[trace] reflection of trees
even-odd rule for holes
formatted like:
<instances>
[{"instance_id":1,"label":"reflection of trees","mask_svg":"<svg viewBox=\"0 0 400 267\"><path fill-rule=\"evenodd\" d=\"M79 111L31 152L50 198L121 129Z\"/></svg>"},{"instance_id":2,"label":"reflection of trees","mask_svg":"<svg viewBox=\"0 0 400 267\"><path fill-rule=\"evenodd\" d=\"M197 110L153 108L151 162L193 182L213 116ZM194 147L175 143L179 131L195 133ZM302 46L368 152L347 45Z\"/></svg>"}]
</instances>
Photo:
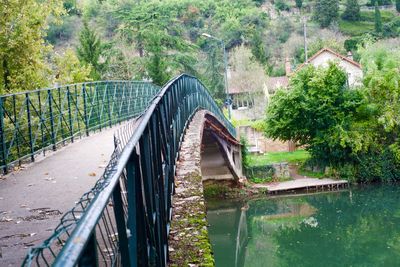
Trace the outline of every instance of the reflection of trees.
<instances>
[{"instance_id":1,"label":"reflection of trees","mask_svg":"<svg viewBox=\"0 0 400 267\"><path fill-rule=\"evenodd\" d=\"M344 193L339 197L330 197L330 195L317 196L309 198L309 203L318 209L318 214L313 215L318 222L318 226L313 228L303 223L298 227L294 228L287 227L275 232L273 236L278 248L276 254L279 259L279 266L319 266L323 264L329 266L398 266L400 247L400 206L396 196L400 189L383 187L376 189L371 188L352 192L352 202L346 197L349 193ZM388 191L396 191L389 194Z\"/></svg>"},{"instance_id":2,"label":"reflection of trees","mask_svg":"<svg viewBox=\"0 0 400 267\"><path fill-rule=\"evenodd\" d=\"M246 205L242 203L209 212L208 217L211 226L210 231L210 237L213 245L217 266L249 266L253 267L278 266L397 266L400 258L400 205L397 197L400 193L400 187L376 187L376 186L350 192L332 193L312 196L253 200Z\"/></svg>"},{"instance_id":3,"label":"reflection of trees","mask_svg":"<svg viewBox=\"0 0 400 267\"><path fill-rule=\"evenodd\" d=\"M297 227L302 220L315 213L316 210L306 202L304 198L300 198L283 199L260 199L249 202L250 209L248 210L249 232L250 239L247 248L245 266L257 267L272 266L279 266L279 259L276 255L278 250L273 237L274 233L284 227Z\"/></svg>"}]
</instances>

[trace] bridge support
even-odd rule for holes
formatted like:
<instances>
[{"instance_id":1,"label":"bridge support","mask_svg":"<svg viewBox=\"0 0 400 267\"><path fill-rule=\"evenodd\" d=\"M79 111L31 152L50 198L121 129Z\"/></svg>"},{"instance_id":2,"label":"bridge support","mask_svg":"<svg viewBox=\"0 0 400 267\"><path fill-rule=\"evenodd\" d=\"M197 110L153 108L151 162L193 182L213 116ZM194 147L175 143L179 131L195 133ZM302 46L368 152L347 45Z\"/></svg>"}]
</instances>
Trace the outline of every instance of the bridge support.
<instances>
[{"instance_id":1,"label":"bridge support","mask_svg":"<svg viewBox=\"0 0 400 267\"><path fill-rule=\"evenodd\" d=\"M204 113L204 119L203 130L201 131L203 134L201 140L201 172L203 181L208 180L233 180L236 182L243 176L242 171L241 147L239 142L231 136L229 134L227 130L209 113Z\"/></svg>"},{"instance_id":2,"label":"bridge support","mask_svg":"<svg viewBox=\"0 0 400 267\"><path fill-rule=\"evenodd\" d=\"M187 266L194 263L204 265L213 261L213 257L211 251L211 246L208 236L207 224L202 182L209 179L228 180L237 182L241 175L241 164L240 145L219 122L211 113L202 110L197 112L186 130L180 150L177 165L175 181L175 194L173 198L173 214L171 222L171 229L169 239L170 255L170 265Z\"/></svg>"}]
</instances>

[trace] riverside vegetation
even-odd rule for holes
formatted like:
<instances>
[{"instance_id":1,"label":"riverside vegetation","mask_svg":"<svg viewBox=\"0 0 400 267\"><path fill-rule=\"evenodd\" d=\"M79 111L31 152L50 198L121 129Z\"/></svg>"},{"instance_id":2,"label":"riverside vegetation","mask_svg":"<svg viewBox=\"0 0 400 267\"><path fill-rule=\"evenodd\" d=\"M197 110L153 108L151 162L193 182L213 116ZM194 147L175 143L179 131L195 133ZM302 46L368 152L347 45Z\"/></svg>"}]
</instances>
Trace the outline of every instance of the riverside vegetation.
<instances>
[{"instance_id":1,"label":"riverside vegetation","mask_svg":"<svg viewBox=\"0 0 400 267\"><path fill-rule=\"evenodd\" d=\"M224 41L228 54L236 52L238 46L245 46L251 53L251 60L270 76L285 75L284 62L286 57L292 58L293 68L304 62L305 56L303 40L303 18L307 16L308 55L311 55L323 47L329 47L341 53L352 51L355 58L362 63L365 75L363 86L354 90L346 90L346 75L338 68L332 65L327 69L306 68L293 75L289 91L276 93L268 110L264 129L267 135L284 140L292 139L305 146L310 155L309 164L329 169L333 175L357 181L395 181L399 177L400 147L398 138L399 110L398 97L399 63L399 1L384 0L286 0L240 0L236 1L222 0L168 0L160 1L106 0L57 0L47 1L30 0L26 1L10 1L0 6L0 94L11 93L55 85L103 79L147 79L161 86L177 73L186 72L200 77L218 102L222 105L224 93L222 48L219 42L204 37L202 33L209 33Z\"/></svg>"},{"instance_id":2,"label":"riverside vegetation","mask_svg":"<svg viewBox=\"0 0 400 267\"><path fill-rule=\"evenodd\" d=\"M399 128L400 105L398 98L400 91L399 82L400 78L399 65L400 54L398 49L392 50L383 43L365 43L358 51L365 73L363 83L359 88L351 89L346 86L346 75L336 64L330 64L328 68L317 68L309 66L296 73L290 81L289 91L280 90L273 98L268 108L265 124L265 131L268 136L285 140L293 140L306 148L310 155L308 164L330 169L331 175L357 182L372 182L376 181L391 182L400 180L400 149Z\"/></svg>"}]
</instances>

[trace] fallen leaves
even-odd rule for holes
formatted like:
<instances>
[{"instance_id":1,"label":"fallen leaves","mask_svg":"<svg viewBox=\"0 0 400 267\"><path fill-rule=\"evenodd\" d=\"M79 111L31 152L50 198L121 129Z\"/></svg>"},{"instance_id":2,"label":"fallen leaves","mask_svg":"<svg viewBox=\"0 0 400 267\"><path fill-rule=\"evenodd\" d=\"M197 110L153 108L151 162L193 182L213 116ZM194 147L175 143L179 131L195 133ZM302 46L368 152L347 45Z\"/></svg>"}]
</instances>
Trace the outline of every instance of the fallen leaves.
<instances>
[{"instance_id":1,"label":"fallen leaves","mask_svg":"<svg viewBox=\"0 0 400 267\"><path fill-rule=\"evenodd\" d=\"M96 173L95 172L91 172L90 174L89 172L89 176L95 177L96 175Z\"/></svg>"}]
</instances>

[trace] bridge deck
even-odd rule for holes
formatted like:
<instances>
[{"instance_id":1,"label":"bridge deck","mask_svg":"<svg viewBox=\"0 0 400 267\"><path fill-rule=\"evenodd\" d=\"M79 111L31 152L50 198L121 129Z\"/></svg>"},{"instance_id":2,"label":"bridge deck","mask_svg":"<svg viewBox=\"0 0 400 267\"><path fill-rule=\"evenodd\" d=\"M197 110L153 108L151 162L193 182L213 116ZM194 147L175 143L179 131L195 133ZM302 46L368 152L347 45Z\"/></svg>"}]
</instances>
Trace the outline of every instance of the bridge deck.
<instances>
[{"instance_id":1,"label":"bridge deck","mask_svg":"<svg viewBox=\"0 0 400 267\"><path fill-rule=\"evenodd\" d=\"M91 135L90 137L81 139L20 170L0 178L0 266L20 266L30 246L37 245L50 236L52 232L57 225L62 214L72 208L83 193L91 189L102 174L113 150L113 134L118 126Z\"/></svg>"}]
</instances>

